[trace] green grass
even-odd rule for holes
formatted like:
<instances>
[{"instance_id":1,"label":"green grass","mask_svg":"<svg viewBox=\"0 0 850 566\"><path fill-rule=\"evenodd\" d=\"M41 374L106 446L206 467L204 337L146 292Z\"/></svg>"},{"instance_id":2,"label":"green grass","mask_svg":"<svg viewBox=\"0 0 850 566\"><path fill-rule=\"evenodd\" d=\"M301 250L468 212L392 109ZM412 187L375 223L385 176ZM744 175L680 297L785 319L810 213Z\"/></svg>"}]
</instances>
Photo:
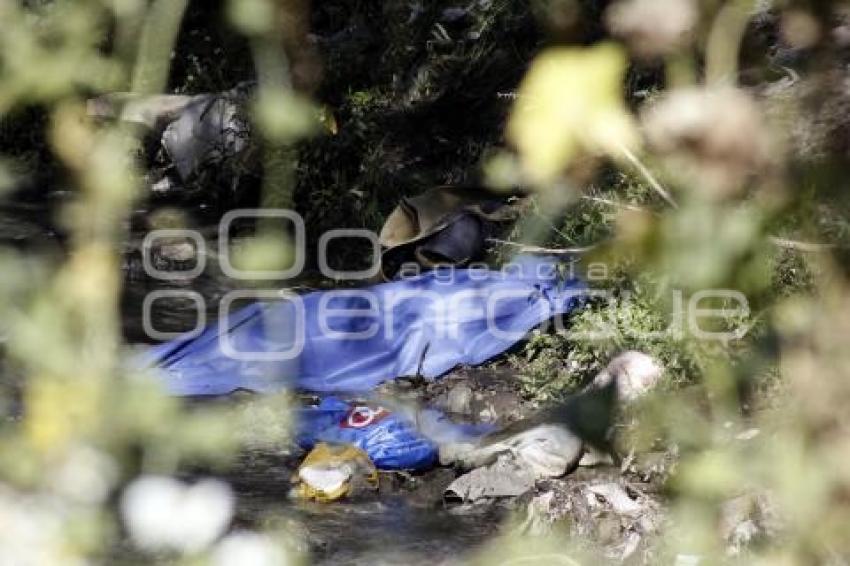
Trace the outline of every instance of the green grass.
<instances>
[{"instance_id":1,"label":"green grass","mask_svg":"<svg viewBox=\"0 0 850 566\"><path fill-rule=\"evenodd\" d=\"M541 402L559 399L580 389L618 353L628 350L638 350L653 356L665 369L664 388L674 388L700 382L713 361L725 360L732 364L764 345L764 314L756 311L746 321L741 317L730 319L728 325L748 325L749 332L739 340L724 342L697 339L689 333L687 319L677 316L677 300L681 296L682 307L687 309L689 294L678 289L674 282L657 272L636 270L634 261L625 255L603 260L605 276L589 279L591 289L608 291L606 298L590 300L583 309L570 316L566 327L568 335L551 331L536 331L520 350L507 359L520 377L522 390L526 397ZM608 176L609 185L590 189L566 210L561 221L553 224L545 245L552 247L585 246L606 241L613 236L617 215L624 210L637 207L652 211L664 206L653 191L634 178L622 173ZM803 257L797 252L777 248L771 259L773 283L763 304L770 304L773 299L810 290L811 274ZM600 260L583 258L582 268Z\"/></svg>"}]
</instances>

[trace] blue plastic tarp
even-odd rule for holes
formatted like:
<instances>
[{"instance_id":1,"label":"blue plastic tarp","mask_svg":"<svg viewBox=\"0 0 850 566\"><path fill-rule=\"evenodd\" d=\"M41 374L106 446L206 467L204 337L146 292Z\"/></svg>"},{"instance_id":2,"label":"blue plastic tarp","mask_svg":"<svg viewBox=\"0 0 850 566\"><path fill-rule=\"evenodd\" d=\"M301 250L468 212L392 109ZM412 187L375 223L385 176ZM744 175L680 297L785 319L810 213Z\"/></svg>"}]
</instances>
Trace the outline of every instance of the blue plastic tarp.
<instances>
[{"instance_id":1,"label":"blue plastic tarp","mask_svg":"<svg viewBox=\"0 0 850 566\"><path fill-rule=\"evenodd\" d=\"M333 396L323 398L319 405L302 409L297 414L295 441L304 449L310 450L319 442L354 445L366 452L374 464L380 469L405 469L412 470L425 469L434 465L438 458L438 445L451 442L472 442L494 429L491 425L456 424L441 413L433 409L392 408L371 402L350 403Z\"/></svg>"},{"instance_id":2,"label":"blue plastic tarp","mask_svg":"<svg viewBox=\"0 0 850 566\"><path fill-rule=\"evenodd\" d=\"M502 270L439 268L417 276L364 288L321 291L277 301L258 302L229 314L194 337L179 338L150 349L143 363L160 367L159 376L168 392L175 395L223 395L239 389L267 392L288 388L319 392L346 392L369 391L381 382L404 376L437 377L462 364L477 365L505 351L540 323L575 308L581 301L582 285L577 279L561 276L556 259L533 256L520 256Z\"/></svg>"}]
</instances>

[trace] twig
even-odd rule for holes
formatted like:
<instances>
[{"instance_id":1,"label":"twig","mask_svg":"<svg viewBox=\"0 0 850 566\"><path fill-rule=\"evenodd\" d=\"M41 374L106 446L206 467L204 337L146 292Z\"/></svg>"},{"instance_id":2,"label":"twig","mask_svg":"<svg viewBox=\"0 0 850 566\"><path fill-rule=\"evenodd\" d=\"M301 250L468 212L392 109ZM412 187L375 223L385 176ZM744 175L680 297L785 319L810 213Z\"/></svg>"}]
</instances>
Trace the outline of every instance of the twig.
<instances>
[{"instance_id":1,"label":"twig","mask_svg":"<svg viewBox=\"0 0 850 566\"><path fill-rule=\"evenodd\" d=\"M645 208L639 206L626 203L619 202L614 200L598 197L586 195L582 195L581 198L587 200L620 208L636 211L642 212L646 210Z\"/></svg>"},{"instance_id":2,"label":"twig","mask_svg":"<svg viewBox=\"0 0 850 566\"><path fill-rule=\"evenodd\" d=\"M818 253L825 252L837 248L838 246L834 244L815 243L798 241L772 236L768 236L769 241L779 247L805 252Z\"/></svg>"},{"instance_id":3,"label":"twig","mask_svg":"<svg viewBox=\"0 0 850 566\"><path fill-rule=\"evenodd\" d=\"M621 150L625 156L639 171L650 185L669 205L675 209L679 208L677 204L670 194L661 184L633 152L623 145L619 145Z\"/></svg>"},{"instance_id":4,"label":"twig","mask_svg":"<svg viewBox=\"0 0 850 566\"><path fill-rule=\"evenodd\" d=\"M583 247L563 248L549 248L534 246L493 238L487 238L486 241L490 243L494 243L516 247L522 252L539 253L543 253L555 255L560 255L579 254L586 253L597 248L601 244L595 244Z\"/></svg>"},{"instance_id":5,"label":"twig","mask_svg":"<svg viewBox=\"0 0 850 566\"><path fill-rule=\"evenodd\" d=\"M623 153L629 160L641 173L646 179L655 191L671 206L675 209L679 209L677 203L673 200L671 196L655 178L652 174L634 154L624 146L621 146ZM774 236L768 236L768 239L775 245L781 247L809 253L821 253L834 249L839 246L831 244L804 242L781 238ZM605 199L594 197L585 196L584 198L601 202L606 202ZM619 204L611 200L610 204ZM642 210L636 206L635 209Z\"/></svg>"}]
</instances>

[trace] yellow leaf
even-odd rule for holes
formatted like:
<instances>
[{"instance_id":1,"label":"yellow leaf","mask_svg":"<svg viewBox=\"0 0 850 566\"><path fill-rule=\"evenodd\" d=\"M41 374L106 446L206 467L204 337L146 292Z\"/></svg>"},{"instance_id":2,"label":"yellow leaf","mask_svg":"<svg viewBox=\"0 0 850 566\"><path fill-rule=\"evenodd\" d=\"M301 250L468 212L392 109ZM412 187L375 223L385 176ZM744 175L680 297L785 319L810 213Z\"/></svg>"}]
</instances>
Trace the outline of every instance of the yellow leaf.
<instances>
[{"instance_id":1,"label":"yellow leaf","mask_svg":"<svg viewBox=\"0 0 850 566\"><path fill-rule=\"evenodd\" d=\"M584 48L569 47L549 49L536 58L520 86L518 99L508 124L507 135L519 152L525 172L533 183L545 184L553 180L575 159L584 155L620 155L623 147L630 148L636 145L638 139L633 119L626 109L623 98L623 82L627 59L623 49L613 44L602 44L596 47Z\"/></svg>"},{"instance_id":2,"label":"yellow leaf","mask_svg":"<svg viewBox=\"0 0 850 566\"><path fill-rule=\"evenodd\" d=\"M71 380L40 376L33 379L26 393L26 401L27 411L24 423L27 437L33 447L45 453L52 452L59 452L81 436L95 429L98 419L98 405L101 399L101 390L98 383L84 378Z\"/></svg>"}]
</instances>

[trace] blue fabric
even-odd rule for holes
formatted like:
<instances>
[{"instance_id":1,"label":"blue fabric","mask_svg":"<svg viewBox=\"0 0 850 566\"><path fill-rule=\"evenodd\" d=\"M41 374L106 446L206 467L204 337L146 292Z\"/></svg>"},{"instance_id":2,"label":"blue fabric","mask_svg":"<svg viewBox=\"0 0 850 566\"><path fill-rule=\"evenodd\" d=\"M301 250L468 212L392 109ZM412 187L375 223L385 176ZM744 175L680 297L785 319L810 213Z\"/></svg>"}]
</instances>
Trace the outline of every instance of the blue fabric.
<instances>
[{"instance_id":1,"label":"blue fabric","mask_svg":"<svg viewBox=\"0 0 850 566\"><path fill-rule=\"evenodd\" d=\"M517 343L534 327L556 315L567 313L579 304L583 285L575 279L564 280L558 273L555 259L522 255L503 270L441 268L413 277L366 288L315 292L298 297L296 301L280 301L252 304L227 316L197 336L177 339L154 347L148 353L144 363L161 367L160 376L167 390L173 395L223 395L239 389L266 392L289 388L320 392L367 392L383 381L405 376L438 377L460 364L479 365ZM287 360L257 358L285 353L300 341L304 344L297 356Z\"/></svg>"},{"instance_id":2,"label":"blue fabric","mask_svg":"<svg viewBox=\"0 0 850 566\"><path fill-rule=\"evenodd\" d=\"M318 406L301 409L298 413L296 441L302 448L310 450L319 442L355 445L366 452L374 464L380 469L400 469L415 470L428 468L434 465L438 458L438 445L447 442L472 441L491 431L493 427L486 425L467 425L453 423L440 413L432 409L425 409L412 416L409 411L388 409L373 403L349 403L334 397L325 397Z\"/></svg>"}]
</instances>

